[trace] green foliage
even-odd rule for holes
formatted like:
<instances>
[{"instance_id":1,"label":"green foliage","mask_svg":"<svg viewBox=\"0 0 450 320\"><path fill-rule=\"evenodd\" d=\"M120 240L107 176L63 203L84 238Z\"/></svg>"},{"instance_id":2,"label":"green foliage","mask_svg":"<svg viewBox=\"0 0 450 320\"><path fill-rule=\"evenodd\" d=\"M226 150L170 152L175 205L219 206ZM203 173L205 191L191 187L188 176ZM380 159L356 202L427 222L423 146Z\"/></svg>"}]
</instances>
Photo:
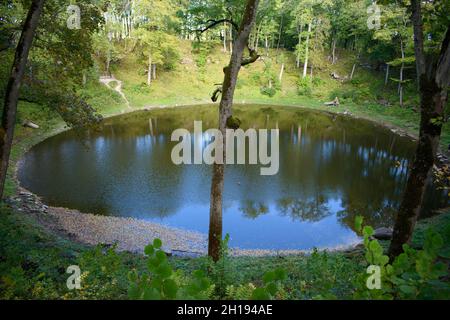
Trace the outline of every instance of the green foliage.
<instances>
[{"instance_id":1,"label":"green foliage","mask_svg":"<svg viewBox=\"0 0 450 320\"><path fill-rule=\"evenodd\" d=\"M262 94L270 97L274 97L277 91L276 89L277 88L264 86L260 88L261 95Z\"/></svg>"},{"instance_id":2,"label":"green foliage","mask_svg":"<svg viewBox=\"0 0 450 320\"><path fill-rule=\"evenodd\" d=\"M124 273L126 270L121 257L116 250L116 245L108 247L103 245L98 245L92 249L82 252L78 259L77 264L82 272L81 277L81 289L68 291L64 296L65 299L86 299L90 300L103 299L125 299L125 294L124 289L127 285L126 277Z\"/></svg>"},{"instance_id":3,"label":"green foliage","mask_svg":"<svg viewBox=\"0 0 450 320\"><path fill-rule=\"evenodd\" d=\"M221 298L225 296L227 286L231 283L230 274L230 268L229 264L230 260L229 253L229 245L228 245L230 237L227 233L224 238L221 242L220 249L220 259L215 263L209 256L207 259L205 269L207 269L210 277L215 287L215 297Z\"/></svg>"},{"instance_id":4,"label":"green foliage","mask_svg":"<svg viewBox=\"0 0 450 320\"><path fill-rule=\"evenodd\" d=\"M209 55L214 47L214 43L212 42L192 42L192 52L194 53L195 57L195 61L197 66L202 73L206 72L206 67Z\"/></svg>"},{"instance_id":5,"label":"green foliage","mask_svg":"<svg viewBox=\"0 0 450 320\"><path fill-rule=\"evenodd\" d=\"M128 291L128 296L132 299L155 300L192 299L207 299L211 293L213 287L203 271L194 271L191 280L186 280L180 272L174 272L168 261L166 254L161 248L162 244L161 239L154 239L153 244L146 246L144 251L147 256L147 266L148 272L141 275L134 270L129 273L129 279L130 283Z\"/></svg>"},{"instance_id":6,"label":"green foliage","mask_svg":"<svg viewBox=\"0 0 450 320\"><path fill-rule=\"evenodd\" d=\"M383 248L377 240L372 240L371 237L374 233L373 229L369 226L362 227L362 217L357 217L355 221L355 228L364 235L364 245L366 250L365 257L368 265L379 266L381 273L381 289L368 289L366 285L367 275L362 273L356 284L357 288L354 294L354 298L359 299L450 299L450 285L445 279L448 275L448 266L437 258L447 256L447 251L443 251L443 239L440 234L430 229L426 232L424 242L423 249L419 250L411 248L407 243L403 245L403 253L396 257L392 263L389 263L389 257L384 255Z\"/></svg>"},{"instance_id":7,"label":"green foliage","mask_svg":"<svg viewBox=\"0 0 450 320\"><path fill-rule=\"evenodd\" d=\"M250 300L256 288L254 284L250 283L247 284L231 285L230 285L226 287L225 296L224 300Z\"/></svg>"},{"instance_id":8,"label":"green foliage","mask_svg":"<svg viewBox=\"0 0 450 320\"><path fill-rule=\"evenodd\" d=\"M49 234L32 217L21 214L15 213L4 205L0 204L1 215L0 216L0 258L0 299L125 299L127 295L128 280L127 273L130 267L140 268L141 261L139 257L133 257L129 254L117 253L114 246L108 247L101 245L91 248L72 243ZM66 283L69 274L66 273L67 266L78 265L82 273L81 290L68 290Z\"/></svg>"},{"instance_id":9,"label":"green foliage","mask_svg":"<svg viewBox=\"0 0 450 320\"><path fill-rule=\"evenodd\" d=\"M226 124L227 128L233 129L236 130L241 126L241 120L239 118L232 116L231 116L227 118Z\"/></svg>"},{"instance_id":10,"label":"green foliage","mask_svg":"<svg viewBox=\"0 0 450 320\"><path fill-rule=\"evenodd\" d=\"M275 270L264 273L263 280L264 286L260 288L255 288L252 293L251 298L253 300L270 300L274 299L277 293L279 292L282 281L286 280L287 274L285 270L279 268Z\"/></svg>"},{"instance_id":11,"label":"green foliage","mask_svg":"<svg viewBox=\"0 0 450 320\"><path fill-rule=\"evenodd\" d=\"M361 104L369 102L375 100L369 88L364 86L359 88L350 87L346 87L334 90L329 94L329 99L333 99L337 96L341 102L351 102Z\"/></svg>"},{"instance_id":12,"label":"green foliage","mask_svg":"<svg viewBox=\"0 0 450 320\"><path fill-rule=\"evenodd\" d=\"M303 78L301 78L299 79L297 84L298 88L298 94L304 96L308 96L309 98L312 94L312 88L310 79L307 77Z\"/></svg>"}]
</instances>

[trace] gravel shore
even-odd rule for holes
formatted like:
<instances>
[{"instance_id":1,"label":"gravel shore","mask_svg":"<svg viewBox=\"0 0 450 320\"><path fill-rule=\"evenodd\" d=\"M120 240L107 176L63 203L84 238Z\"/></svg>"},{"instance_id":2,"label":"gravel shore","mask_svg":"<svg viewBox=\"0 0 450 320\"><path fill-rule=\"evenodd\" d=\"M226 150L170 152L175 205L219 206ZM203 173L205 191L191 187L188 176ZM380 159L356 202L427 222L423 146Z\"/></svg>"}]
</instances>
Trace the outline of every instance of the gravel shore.
<instances>
[{"instance_id":1,"label":"gravel shore","mask_svg":"<svg viewBox=\"0 0 450 320\"><path fill-rule=\"evenodd\" d=\"M164 250L171 253L174 251L187 252L195 254L206 254L207 240L205 235L189 231L168 227L158 224L132 218L115 217L81 213L75 210L70 210L62 208L48 208L48 214L54 217L57 225L80 241L87 244L94 245L101 243L111 244L116 243L118 250L142 253L146 245L152 242L155 237L161 239L164 245Z\"/></svg>"},{"instance_id":2,"label":"gravel shore","mask_svg":"<svg viewBox=\"0 0 450 320\"><path fill-rule=\"evenodd\" d=\"M89 245L106 244L111 245L116 243L118 251L126 251L138 253L143 253L144 248L156 238L162 239L163 249L172 255L193 257L207 255L207 235L192 231L170 227L159 224L133 218L106 216L84 213L71 209L47 206L35 195L22 188L18 195L7 200L10 206L23 213L35 216L38 222L51 232L60 234L80 243ZM237 248L230 248L230 254L234 256L257 256L291 254L300 254L306 252L297 250L276 251L272 250L245 250Z\"/></svg>"},{"instance_id":3,"label":"gravel shore","mask_svg":"<svg viewBox=\"0 0 450 320\"><path fill-rule=\"evenodd\" d=\"M142 254L145 247L157 237L163 241L163 250L170 254L178 256L195 257L207 255L207 235L198 232L170 227L148 221L131 218L96 215L65 208L51 207L46 205L35 195L22 188L18 195L7 200L10 206L25 214L33 215L39 223L51 232L65 236L77 242L89 245L105 244L110 245L116 244L119 251L127 251ZM284 250L250 249L230 248L228 253L232 256L280 256L309 254L310 250ZM354 249L359 243L355 243L349 246L332 248L327 248L328 251L346 251Z\"/></svg>"}]
</instances>

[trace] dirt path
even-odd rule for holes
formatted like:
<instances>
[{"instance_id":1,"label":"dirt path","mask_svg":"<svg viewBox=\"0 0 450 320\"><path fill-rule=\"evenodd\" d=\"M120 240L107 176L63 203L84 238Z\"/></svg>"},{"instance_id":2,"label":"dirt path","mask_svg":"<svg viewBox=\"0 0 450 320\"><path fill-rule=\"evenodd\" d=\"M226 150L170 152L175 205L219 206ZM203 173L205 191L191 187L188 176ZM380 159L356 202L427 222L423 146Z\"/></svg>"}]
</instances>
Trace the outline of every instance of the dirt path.
<instances>
[{"instance_id":1,"label":"dirt path","mask_svg":"<svg viewBox=\"0 0 450 320\"><path fill-rule=\"evenodd\" d=\"M113 76L109 77L100 77L99 81L105 85L109 88L117 92L122 97L126 104L128 110L132 110L131 106L128 100L122 90L122 81L121 81L117 79ZM117 82L117 85L113 88L110 84L112 82Z\"/></svg>"}]
</instances>

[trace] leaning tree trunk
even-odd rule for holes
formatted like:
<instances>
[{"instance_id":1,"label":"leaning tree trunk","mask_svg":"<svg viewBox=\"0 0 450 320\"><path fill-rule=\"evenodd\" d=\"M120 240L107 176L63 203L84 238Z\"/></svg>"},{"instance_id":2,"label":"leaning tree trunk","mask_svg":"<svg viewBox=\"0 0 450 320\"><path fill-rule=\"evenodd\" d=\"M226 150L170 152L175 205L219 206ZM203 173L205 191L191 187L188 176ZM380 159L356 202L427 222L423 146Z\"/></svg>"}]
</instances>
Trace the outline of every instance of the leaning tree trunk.
<instances>
[{"instance_id":1,"label":"leaning tree trunk","mask_svg":"<svg viewBox=\"0 0 450 320\"><path fill-rule=\"evenodd\" d=\"M279 81L281 84L283 76L285 67L285 63L283 62L281 66L280 72L279 75Z\"/></svg>"},{"instance_id":2,"label":"leaning tree trunk","mask_svg":"<svg viewBox=\"0 0 450 320\"><path fill-rule=\"evenodd\" d=\"M15 56L9 80L7 85L0 132L0 200L3 194L7 171L13 138L15 121L16 121L17 106L21 82L24 74L28 58L29 51L31 47L36 29L38 25L39 19L43 8L44 0L33 0L25 21L19 42L16 49Z\"/></svg>"},{"instance_id":3,"label":"leaning tree trunk","mask_svg":"<svg viewBox=\"0 0 450 320\"><path fill-rule=\"evenodd\" d=\"M222 96L219 108L219 129L222 133L223 137L223 160L227 159L225 153L227 120L232 114L232 107L237 78L243 62L243 56L244 50L248 44L248 40L255 20L259 0L248 0L242 22L235 40L229 65L224 68L224 80L222 88ZM222 235L222 205L224 182L224 162L213 164L213 171L211 191L210 216L209 233L208 254L216 263L220 258Z\"/></svg>"},{"instance_id":4,"label":"leaning tree trunk","mask_svg":"<svg viewBox=\"0 0 450 320\"><path fill-rule=\"evenodd\" d=\"M442 128L442 119L448 96L448 86L450 82L450 24L448 28L441 49L437 64L425 60L423 41L423 27L420 0L411 0L412 20L414 27L414 39L416 62L420 80L421 112L420 135L415 157L409 174L403 199L395 223L393 237L389 250L391 261L403 251L403 244L410 242L417 219L420 212L427 182L432 170L439 144L439 140Z\"/></svg>"},{"instance_id":5,"label":"leaning tree trunk","mask_svg":"<svg viewBox=\"0 0 450 320\"><path fill-rule=\"evenodd\" d=\"M421 113L420 136L416 153L407 182L406 188L395 224L393 238L390 248L390 256L393 257L403 252L402 245L409 242L411 239L418 215L419 215L425 190L434 162L436 153L438 149L442 125L441 122L435 122L431 119L436 119L443 114L445 103L443 97L447 93L431 82L421 84Z\"/></svg>"}]
</instances>

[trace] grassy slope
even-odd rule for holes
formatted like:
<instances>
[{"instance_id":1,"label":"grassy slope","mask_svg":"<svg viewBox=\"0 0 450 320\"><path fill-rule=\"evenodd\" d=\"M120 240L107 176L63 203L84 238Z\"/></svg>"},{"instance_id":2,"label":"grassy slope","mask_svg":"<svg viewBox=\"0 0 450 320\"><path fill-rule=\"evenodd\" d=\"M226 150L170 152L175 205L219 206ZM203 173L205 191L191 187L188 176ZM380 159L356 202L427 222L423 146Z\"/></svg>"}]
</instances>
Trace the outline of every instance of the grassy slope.
<instances>
[{"instance_id":1,"label":"grassy slope","mask_svg":"<svg viewBox=\"0 0 450 320\"><path fill-rule=\"evenodd\" d=\"M145 267L142 257L125 253L120 254L118 258L112 258L106 253L77 244L43 230L32 217L13 211L2 204L0 219L0 298L126 298L126 272L133 268L141 269ZM396 89L382 90L382 76L375 78L369 71L357 69L355 84L341 84L329 78L328 74L333 70L341 75L348 74L352 64L343 58L337 66L323 65L317 76L322 80L319 85L312 88L311 96L298 96L297 91L298 70L293 66L292 60L288 63L281 89L273 98L261 95L256 75L264 70L264 64L260 61L242 70L235 98L238 102L283 104L330 110L322 104L338 95L353 96L360 104L344 98L339 111L347 110L357 115L393 124L415 133L418 127L418 114L411 110L397 107L383 107L363 100L375 98L381 92L387 92L387 100ZM209 102L209 97L214 88L212 84L222 82L222 68L230 57L218 50L211 53L206 68L203 72L197 67L189 44L185 42L181 49L186 62L173 71L160 73L150 89L141 84L146 81L138 61L131 54L119 65L114 67L114 75L124 82L123 90L134 108L156 105L185 104ZM285 294L285 298L310 298L318 294L331 290L343 297L351 289L350 280L361 267L356 261L347 259L341 254L321 254L308 257L268 258L232 258L228 265L227 272L229 283L237 284L249 281L259 282L265 271L281 266L290 274ZM38 132L18 125L12 157L13 165L31 145L64 128L64 124L57 115L42 107L31 103L20 102L18 123L26 119L37 122L42 127ZM92 80L82 92L93 106L104 115L116 114L125 110L125 103L118 94ZM86 282L90 285L81 291L68 292L65 286L65 267L76 263L89 272ZM183 270L190 271L205 263L200 259L190 259L172 258L172 264ZM429 222L434 226L449 223L450 212ZM14 194L16 185L9 175L6 195ZM450 126L446 125L443 135L443 142L450 143ZM280 67L274 58L273 71L276 75ZM422 231L418 231L416 242L420 243ZM414 104L414 98L407 103ZM392 94L392 102L396 99Z\"/></svg>"},{"instance_id":2,"label":"grassy slope","mask_svg":"<svg viewBox=\"0 0 450 320\"><path fill-rule=\"evenodd\" d=\"M299 78L300 70L296 68L293 54L283 53L287 57L286 67L280 89L273 98L260 93L260 88L263 84L260 79L265 67L265 63L271 63L271 71L277 78L281 67L279 58L273 49L270 53L270 58L265 57L253 64L245 67L241 70L235 96L236 102L299 106L317 109L331 110L322 104L339 96L342 106L333 110L340 112L347 110L357 116L364 117L403 128L410 133L417 134L419 126L419 114L413 110L418 108L418 99L414 85L408 85L405 90L405 108L399 108L396 84L392 82L385 88L383 74L361 67L357 68L352 82L348 81L344 83L331 79L330 73L334 72L342 76L349 75L352 65L352 60L348 58L345 52L341 52L341 58L336 65L330 65L325 56L314 59L319 62L314 72L315 84L311 85L311 95L299 95L297 85ZM221 83L223 78L222 68L229 62L229 53L224 53L218 48L209 53L205 68L198 67L196 63L197 55L193 53L192 47L189 42L181 42L180 49L180 54L184 63L179 64L175 69L170 71L158 70L158 78L149 88L146 84L145 65L135 56L130 54L112 68L115 77L124 82L123 90L134 108L141 108L150 106L173 105L184 105L200 103L209 103L211 94L215 88L214 84ZM446 123L442 135L442 145L447 146L450 142L450 124ZM382 99L388 101L392 105L388 107L376 103Z\"/></svg>"}]
</instances>

